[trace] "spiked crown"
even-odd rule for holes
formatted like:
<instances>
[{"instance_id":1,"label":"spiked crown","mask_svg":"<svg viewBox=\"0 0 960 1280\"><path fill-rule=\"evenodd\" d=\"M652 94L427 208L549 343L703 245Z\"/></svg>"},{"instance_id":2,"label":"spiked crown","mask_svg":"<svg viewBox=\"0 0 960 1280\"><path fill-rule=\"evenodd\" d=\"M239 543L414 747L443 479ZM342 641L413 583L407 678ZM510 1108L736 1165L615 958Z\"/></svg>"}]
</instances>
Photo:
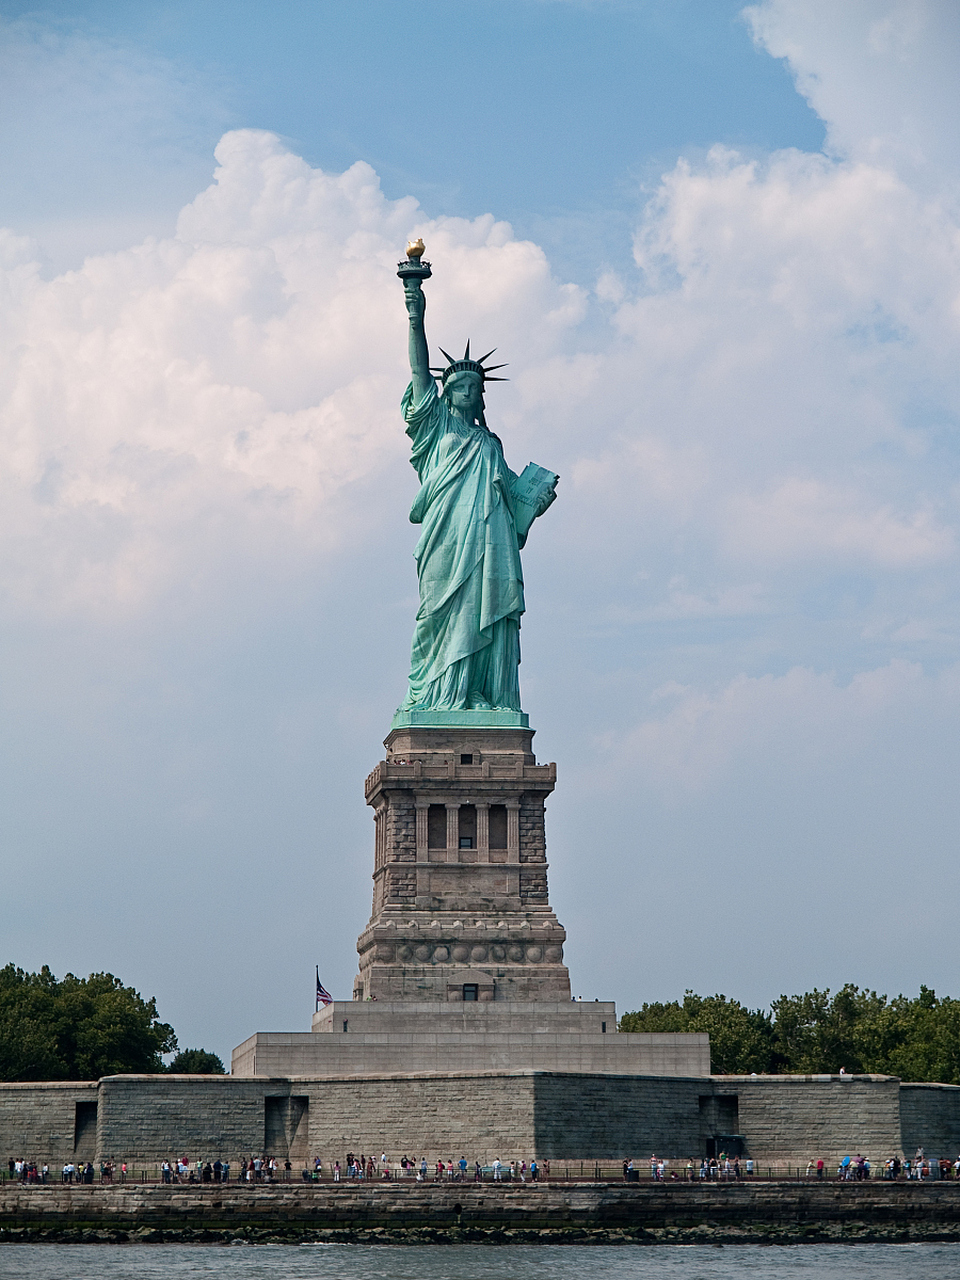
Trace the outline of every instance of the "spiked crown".
<instances>
[{"instance_id":1,"label":"spiked crown","mask_svg":"<svg viewBox=\"0 0 960 1280\"><path fill-rule=\"evenodd\" d=\"M431 366L431 372L440 374L443 386L454 373L471 372L480 377L482 383L489 381L505 381L509 379L490 376L493 371L507 366L504 364L484 367L483 362L497 349L492 349L478 360L470 359L470 343L468 339L463 358L458 361L441 348L439 349L449 363L445 366Z\"/></svg>"}]
</instances>

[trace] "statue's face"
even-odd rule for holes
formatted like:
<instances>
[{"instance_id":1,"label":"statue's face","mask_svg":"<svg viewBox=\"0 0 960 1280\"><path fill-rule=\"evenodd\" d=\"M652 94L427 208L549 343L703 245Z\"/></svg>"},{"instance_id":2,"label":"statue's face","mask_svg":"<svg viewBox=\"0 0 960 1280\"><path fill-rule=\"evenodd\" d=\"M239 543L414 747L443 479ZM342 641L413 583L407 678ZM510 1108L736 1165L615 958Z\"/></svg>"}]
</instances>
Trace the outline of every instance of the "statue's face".
<instances>
[{"instance_id":1,"label":"statue's face","mask_svg":"<svg viewBox=\"0 0 960 1280\"><path fill-rule=\"evenodd\" d=\"M457 378L449 390L449 397L451 404L456 411L468 421L472 421L479 416L482 404L482 386L480 378L470 373L466 373Z\"/></svg>"}]
</instances>

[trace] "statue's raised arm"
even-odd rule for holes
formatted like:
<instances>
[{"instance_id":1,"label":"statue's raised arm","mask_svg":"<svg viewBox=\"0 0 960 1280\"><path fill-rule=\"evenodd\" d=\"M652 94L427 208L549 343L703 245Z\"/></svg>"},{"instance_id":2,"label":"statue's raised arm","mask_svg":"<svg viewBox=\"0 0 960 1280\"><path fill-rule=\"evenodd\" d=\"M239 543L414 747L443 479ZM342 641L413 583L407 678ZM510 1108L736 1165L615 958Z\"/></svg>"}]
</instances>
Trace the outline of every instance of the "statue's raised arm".
<instances>
[{"instance_id":1,"label":"statue's raised arm","mask_svg":"<svg viewBox=\"0 0 960 1280\"><path fill-rule=\"evenodd\" d=\"M399 264L409 322L409 353L412 379L401 403L412 445L411 461L421 482L409 518L423 529L415 552L420 590L408 692L394 724L465 724L510 727L525 726L518 683L520 621L524 605L520 552L533 521L546 510L554 498L557 475L531 463L519 476L507 466L500 441L486 426L484 384L503 380L492 376L494 367L471 357L469 341L460 360L441 351L448 363L431 372L424 323L426 301L421 284L432 274L430 264L422 261L423 241L409 244L406 261ZM439 374L440 391L432 372Z\"/></svg>"},{"instance_id":2,"label":"statue's raised arm","mask_svg":"<svg viewBox=\"0 0 960 1280\"><path fill-rule=\"evenodd\" d=\"M409 320L408 348L415 402L420 403L432 380L429 368L429 355L424 322L426 298L422 288L422 281L430 276L430 264L421 262L424 246L422 239L408 243L407 256L409 266L404 268L402 276L405 290L405 299Z\"/></svg>"}]
</instances>

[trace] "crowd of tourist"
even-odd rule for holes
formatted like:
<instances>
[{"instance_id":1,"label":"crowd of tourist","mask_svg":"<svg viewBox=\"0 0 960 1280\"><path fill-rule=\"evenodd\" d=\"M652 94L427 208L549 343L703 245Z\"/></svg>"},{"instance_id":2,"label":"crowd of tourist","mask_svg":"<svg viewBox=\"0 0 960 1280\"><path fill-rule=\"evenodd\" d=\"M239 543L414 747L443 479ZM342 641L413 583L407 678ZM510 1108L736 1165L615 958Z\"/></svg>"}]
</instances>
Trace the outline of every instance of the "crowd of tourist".
<instances>
[{"instance_id":1,"label":"crowd of tourist","mask_svg":"<svg viewBox=\"0 0 960 1280\"><path fill-rule=\"evenodd\" d=\"M231 1177L231 1166L229 1160L198 1160L191 1164L187 1156L164 1161L160 1165L161 1181L165 1183L184 1183L207 1184L230 1182ZM251 1183L275 1182L281 1179L290 1181L293 1165L288 1158L281 1165L275 1157L252 1156L241 1159L236 1178L241 1183Z\"/></svg>"},{"instance_id":2,"label":"crowd of tourist","mask_svg":"<svg viewBox=\"0 0 960 1280\"><path fill-rule=\"evenodd\" d=\"M499 1160L486 1163L465 1158L430 1161L424 1156L390 1161L385 1151L378 1157L348 1152L342 1162L339 1158L325 1168L319 1155L296 1175L308 1182L352 1182L410 1179L419 1183L457 1182L536 1183L550 1179L550 1160ZM161 1183L218 1184L234 1180L245 1186L291 1180L294 1175L289 1157L281 1163L275 1157L253 1156L243 1158L233 1175L229 1160L191 1160L186 1156L162 1160L159 1167ZM752 1158L721 1154L670 1166L670 1161L652 1154L649 1161L649 1177L656 1182L700 1182L753 1180L762 1173ZM882 1180L960 1181L960 1154L955 1160L926 1156L920 1147L912 1159L893 1156L881 1165L877 1174ZM865 1181L876 1175L868 1156L843 1156L833 1173L822 1157L808 1160L804 1177L818 1180ZM92 1184L127 1180L127 1162L100 1161L98 1171L91 1161L64 1164L59 1176L63 1183ZM48 1184L50 1172L48 1163L9 1158L8 1179L30 1184ZM639 1181L642 1166L631 1159L622 1161L623 1181ZM763 1169L765 1177L784 1176L780 1168ZM787 1173L800 1177L800 1167ZM143 1170L134 1175L143 1178Z\"/></svg>"},{"instance_id":3,"label":"crowd of tourist","mask_svg":"<svg viewBox=\"0 0 960 1280\"><path fill-rule=\"evenodd\" d=\"M10 1179L28 1183L47 1183L49 1174L49 1165L45 1163L38 1166L36 1162L10 1158L8 1166Z\"/></svg>"},{"instance_id":4,"label":"crowd of tourist","mask_svg":"<svg viewBox=\"0 0 960 1280\"><path fill-rule=\"evenodd\" d=\"M392 1164L384 1151L378 1160L373 1156L348 1152L343 1163L335 1160L332 1167L332 1180L337 1183L345 1179L356 1181L375 1179L387 1181L399 1178L412 1179L419 1183L449 1181L502 1181L537 1182L549 1178L550 1162L532 1159L528 1166L525 1160L503 1162L497 1157L489 1166L476 1159L471 1164L463 1154L458 1161L438 1159L435 1163L429 1163L424 1155L417 1159L403 1155L398 1162ZM314 1161L313 1173L305 1169L304 1179L322 1180L324 1175L322 1160L318 1156Z\"/></svg>"},{"instance_id":5,"label":"crowd of tourist","mask_svg":"<svg viewBox=\"0 0 960 1280\"><path fill-rule=\"evenodd\" d=\"M47 1184L50 1176L49 1165L45 1162L39 1165L32 1161L10 1158L8 1162L9 1179L31 1184ZM61 1169L60 1178L63 1183L92 1184L98 1175L92 1162L78 1162L68 1161ZM107 1160L99 1164L99 1179L101 1183L112 1183L117 1172L121 1181L125 1181L127 1174L127 1163L122 1161L118 1169L113 1161Z\"/></svg>"}]
</instances>

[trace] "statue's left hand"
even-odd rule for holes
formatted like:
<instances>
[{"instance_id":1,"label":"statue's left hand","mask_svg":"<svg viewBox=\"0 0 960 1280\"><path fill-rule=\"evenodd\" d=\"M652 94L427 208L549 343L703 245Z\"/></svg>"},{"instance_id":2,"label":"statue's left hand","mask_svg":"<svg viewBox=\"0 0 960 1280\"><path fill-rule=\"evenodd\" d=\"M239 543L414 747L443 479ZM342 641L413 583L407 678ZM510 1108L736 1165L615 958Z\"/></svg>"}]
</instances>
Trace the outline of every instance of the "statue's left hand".
<instances>
[{"instance_id":1,"label":"statue's left hand","mask_svg":"<svg viewBox=\"0 0 960 1280\"><path fill-rule=\"evenodd\" d=\"M559 476L557 476L551 489L545 491L541 496L537 504L537 508L536 513L537 517L541 516L556 499L556 485L559 480Z\"/></svg>"}]
</instances>

